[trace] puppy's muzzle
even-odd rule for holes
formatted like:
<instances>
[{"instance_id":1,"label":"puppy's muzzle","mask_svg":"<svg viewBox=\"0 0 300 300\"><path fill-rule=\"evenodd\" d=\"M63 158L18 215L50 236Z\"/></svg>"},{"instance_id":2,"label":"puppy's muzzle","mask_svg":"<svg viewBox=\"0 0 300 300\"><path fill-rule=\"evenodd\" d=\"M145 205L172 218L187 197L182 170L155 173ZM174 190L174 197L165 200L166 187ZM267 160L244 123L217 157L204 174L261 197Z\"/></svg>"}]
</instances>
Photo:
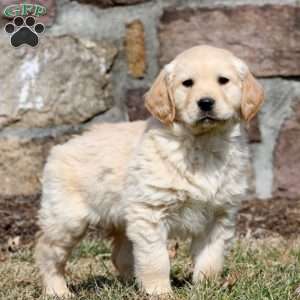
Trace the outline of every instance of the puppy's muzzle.
<instances>
[{"instance_id":1,"label":"puppy's muzzle","mask_svg":"<svg viewBox=\"0 0 300 300\"><path fill-rule=\"evenodd\" d=\"M212 111L214 107L215 101L214 99L210 98L206 97L208 98L201 98L197 103L198 106L201 111L206 112L210 112Z\"/></svg>"}]
</instances>

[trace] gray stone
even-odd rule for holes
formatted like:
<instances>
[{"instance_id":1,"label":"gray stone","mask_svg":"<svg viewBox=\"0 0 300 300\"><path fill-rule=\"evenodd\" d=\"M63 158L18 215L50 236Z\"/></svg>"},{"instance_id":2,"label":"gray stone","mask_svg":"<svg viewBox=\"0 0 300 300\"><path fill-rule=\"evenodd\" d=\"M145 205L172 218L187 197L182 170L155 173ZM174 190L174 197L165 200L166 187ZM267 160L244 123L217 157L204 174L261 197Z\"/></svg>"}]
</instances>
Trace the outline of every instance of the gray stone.
<instances>
[{"instance_id":1,"label":"gray stone","mask_svg":"<svg viewBox=\"0 0 300 300\"><path fill-rule=\"evenodd\" d=\"M5 55L0 56L0 84L1 88L0 103L0 129L8 126L13 127L42 127L55 126L63 124L77 124L88 120L112 107L113 103L110 80L110 70L116 54L116 48L108 43L76 39L70 36L56 37L43 36L39 46L35 49L27 47L12 49L7 39L0 38L0 44L1 50Z\"/></svg>"},{"instance_id":2,"label":"gray stone","mask_svg":"<svg viewBox=\"0 0 300 300\"><path fill-rule=\"evenodd\" d=\"M300 198L300 126L300 95L299 93L298 98L299 103L295 106L294 111L291 117L286 120L282 126L278 139L278 141L275 149L274 170L274 195L287 198Z\"/></svg>"},{"instance_id":3,"label":"gray stone","mask_svg":"<svg viewBox=\"0 0 300 300\"><path fill-rule=\"evenodd\" d=\"M109 123L113 123L124 122L128 121L128 117L125 111L124 111L120 108L117 106L115 106L103 114L100 115L94 118L88 123L85 125L88 125L96 123L102 123L104 122Z\"/></svg>"},{"instance_id":4,"label":"gray stone","mask_svg":"<svg viewBox=\"0 0 300 300\"><path fill-rule=\"evenodd\" d=\"M124 92L129 87L139 87L151 82L158 72L157 59L157 51L158 47L157 32L156 28L157 24L157 17L160 13L161 9L160 3L147 2L141 5L131 6L119 6L112 9L99 9L91 5L83 5L76 2L71 2L67 1L64 5L58 3L59 7L56 22L48 31L50 35L60 36L66 34L71 34L75 36L83 37L94 40L101 40L105 39L117 41L121 49L113 68L114 78L114 87L113 92L115 101L123 102L124 98ZM126 54L123 42L126 35L126 24L138 19L144 24L145 36L145 40L147 60L147 70L143 79L137 80L133 79L128 76L128 70L126 60ZM74 20L76 20L76 26L74 26Z\"/></svg>"},{"instance_id":5,"label":"gray stone","mask_svg":"<svg viewBox=\"0 0 300 300\"><path fill-rule=\"evenodd\" d=\"M266 101L259 114L259 123L261 135L261 142L259 143L251 144L253 156L253 164L255 172L256 188L257 197L264 199L265 198L271 198L274 188L274 180L273 167L274 155L277 139L282 125L285 119L292 115L293 109L294 101L298 99L300 94L300 82L282 79L276 78L278 79L270 79L262 80L261 82L265 89Z\"/></svg>"},{"instance_id":6,"label":"gray stone","mask_svg":"<svg viewBox=\"0 0 300 300\"><path fill-rule=\"evenodd\" d=\"M300 15L300 6L288 5L265 5L261 6L245 5L239 5L234 7L227 7L223 6L215 7L189 8L179 10L175 7L164 10L161 20L161 24L159 32L160 48L160 61L161 65L167 63L183 50L199 44L209 44L228 49L232 51L247 62L255 74L259 76L269 76L280 75L287 76L300 74L300 27L299 23Z\"/></svg>"},{"instance_id":7,"label":"gray stone","mask_svg":"<svg viewBox=\"0 0 300 300\"><path fill-rule=\"evenodd\" d=\"M139 4L150 0L75 0L76 1L82 3L91 4L104 8L115 6L119 6L130 5Z\"/></svg>"}]
</instances>

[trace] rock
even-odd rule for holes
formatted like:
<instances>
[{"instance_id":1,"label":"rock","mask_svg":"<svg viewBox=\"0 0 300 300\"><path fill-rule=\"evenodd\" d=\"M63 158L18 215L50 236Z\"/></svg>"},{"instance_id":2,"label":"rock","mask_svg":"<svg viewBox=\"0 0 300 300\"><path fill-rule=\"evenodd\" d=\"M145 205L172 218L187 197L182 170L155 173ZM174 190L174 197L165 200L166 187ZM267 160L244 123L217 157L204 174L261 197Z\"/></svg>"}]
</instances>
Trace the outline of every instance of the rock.
<instances>
[{"instance_id":1,"label":"rock","mask_svg":"<svg viewBox=\"0 0 300 300\"><path fill-rule=\"evenodd\" d=\"M247 128L248 140L249 143L260 143L261 141L261 133L259 125L259 120L258 116L255 116L250 122Z\"/></svg>"},{"instance_id":2,"label":"rock","mask_svg":"<svg viewBox=\"0 0 300 300\"><path fill-rule=\"evenodd\" d=\"M277 145L275 149L274 170L274 192L275 196L278 196L290 198L300 198L300 184L299 186L300 178L300 102L295 107L293 116L288 119L283 124L278 138ZM300 94L299 99L300 101Z\"/></svg>"},{"instance_id":3,"label":"rock","mask_svg":"<svg viewBox=\"0 0 300 300\"><path fill-rule=\"evenodd\" d=\"M247 162L247 167L245 168L245 172L244 176L247 178L247 182L248 186L244 199L251 199L254 197L256 197L256 176L253 164L253 160L251 151L251 147L250 149L250 159L248 163Z\"/></svg>"},{"instance_id":4,"label":"rock","mask_svg":"<svg viewBox=\"0 0 300 300\"><path fill-rule=\"evenodd\" d=\"M251 144L251 148L253 155L253 165L255 170L256 184L256 189L257 197L264 199L272 198L274 189L274 170L273 166L274 162L274 153L282 123L291 115L293 103L300 94L300 82L278 78L273 78L271 79L265 79L260 81L264 88L266 97L266 100L259 113L259 125L261 133L261 142Z\"/></svg>"},{"instance_id":5,"label":"rock","mask_svg":"<svg viewBox=\"0 0 300 300\"><path fill-rule=\"evenodd\" d=\"M0 21L0 25L3 26L11 20L12 18L5 17L4 13L3 13L6 7L11 5L14 4L18 3L19 2L15 2L15 3L10 0L0 0L0 8L1 14Z\"/></svg>"},{"instance_id":6,"label":"rock","mask_svg":"<svg viewBox=\"0 0 300 300\"><path fill-rule=\"evenodd\" d=\"M56 0L43 0L43 2L40 2L47 8L47 12L45 16L41 16L38 20L38 21L43 23L46 25L51 25L54 23L56 14Z\"/></svg>"},{"instance_id":7,"label":"rock","mask_svg":"<svg viewBox=\"0 0 300 300\"><path fill-rule=\"evenodd\" d=\"M126 55L127 59L128 69L129 74L136 78L143 78L146 68L146 54L145 43L144 28L143 23L139 20L134 20L134 21L126 25L125 48Z\"/></svg>"},{"instance_id":8,"label":"rock","mask_svg":"<svg viewBox=\"0 0 300 300\"><path fill-rule=\"evenodd\" d=\"M80 3L91 4L104 8L116 6L122 6L129 5L140 4L149 1L149 0L74 0L76 1Z\"/></svg>"},{"instance_id":9,"label":"rock","mask_svg":"<svg viewBox=\"0 0 300 300\"><path fill-rule=\"evenodd\" d=\"M265 5L259 6L241 5L233 7L226 7L222 6L210 8L205 7L201 8L188 8L180 10L173 8L166 9L161 18L161 22L159 31L160 49L160 64L163 65L171 60L180 52L190 47L200 44L209 44L231 50L238 56L245 60L250 66L255 75L262 76L272 76L276 75L289 76L300 75L300 6L286 5Z\"/></svg>"},{"instance_id":10,"label":"rock","mask_svg":"<svg viewBox=\"0 0 300 300\"><path fill-rule=\"evenodd\" d=\"M109 123L113 123L124 122L128 121L128 117L126 113L122 109L117 106L115 106L103 114L100 115L94 118L88 123L85 125L88 125L96 123L102 123L104 122Z\"/></svg>"},{"instance_id":11,"label":"rock","mask_svg":"<svg viewBox=\"0 0 300 300\"><path fill-rule=\"evenodd\" d=\"M12 49L7 39L0 39L1 51L7 54L0 56L0 62L2 66L0 72L0 84L1 88L0 103L0 129L8 126L13 127L45 127L66 124L76 124L84 122L112 107L113 103L109 71L116 55L116 48L108 43L79 40L70 36L56 37L43 36L37 48L22 47L17 49Z\"/></svg>"},{"instance_id":12,"label":"rock","mask_svg":"<svg viewBox=\"0 0 300 300\"><path fill-rule=\"evenodd\" d=\"M46 25L52 25L54 22L55 17L56 13L56 1L54 0L44 0L42 1L34 1L32 2L31 3L35 4L40 4L46 7L47 13L43 16L37 18L37 21L42 23ZM18 4L19 2L18 1L6 0L0 0L0 7L1 13L8 6L14 4ZM2 13L1 24L2 25L4 25L11 18L6 18ZM29 2L26 3L30 3L30 2Z\"/></svg>"},{"instance_id":13,"label":"rock","mask_svg":"<svg viewBox=\"0 0 300 300\"><path fill-rule=\"evenodd\" d=\"M58 130L50 130L46 129L38 130L22 130L15 133L10 133L5 135L1 134L0 137L0 179L0 196L31 195L39 193L41 190L41 181L43 168L49 152L53 145L67 141L73 134L81 132L79 128L62 128Z\"/></svg>"},{"instance_id":14,"label":"rock","mask_svg":"<svg viewBox=\"0 0 300 300\"><path fill-rule=\"evenodd\" d=\"M147 119L150 115L144 104L144 95L148 89L146 88L139 88L135 89L129 89L126 94L126 103L128 110L129 119L130 121L143 120Z\"/></svg>"}]
</instances>

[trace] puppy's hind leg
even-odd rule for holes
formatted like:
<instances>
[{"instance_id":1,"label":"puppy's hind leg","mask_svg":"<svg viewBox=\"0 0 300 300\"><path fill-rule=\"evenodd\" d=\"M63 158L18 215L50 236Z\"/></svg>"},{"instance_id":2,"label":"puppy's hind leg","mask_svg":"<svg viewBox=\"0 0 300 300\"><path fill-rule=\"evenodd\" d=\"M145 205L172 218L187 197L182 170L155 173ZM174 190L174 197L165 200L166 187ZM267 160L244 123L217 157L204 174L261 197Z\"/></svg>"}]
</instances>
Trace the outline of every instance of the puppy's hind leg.
<instances>
[{"instance_id":1,"label":"puppy's hind leg","mask_svg":"<svg viewBox=\"0 0 300 300\"><path fill-rule=\"evenodd\" d=\"M121 233L119 234L114 236L113 243L112 260L114 265L118 271L123 280L127 281L128 280L132 279L134 275L134 268L133 249L131 241L129 241L125 233Z\"/></svg>"},{"instance_id":2,"label":"puppy's hind leg","mask_svg":"<svg viewBox=\"0 0 300 300\"><path fill-rule=\"evenodd\" d=\"M81 239L83 237L88 225L87 221L81 215L78 210L74 210L74 205L62 207L52 206L47 205L47 208L42 206L40 213L40 224L42 232L37 242L35 253L36 262L39 268L41 273L46 294L62 297L66 297L71 296L71 293L67 287L64 277L65 266L68 258L73 248Z\"/></svg>"}]
</instances>

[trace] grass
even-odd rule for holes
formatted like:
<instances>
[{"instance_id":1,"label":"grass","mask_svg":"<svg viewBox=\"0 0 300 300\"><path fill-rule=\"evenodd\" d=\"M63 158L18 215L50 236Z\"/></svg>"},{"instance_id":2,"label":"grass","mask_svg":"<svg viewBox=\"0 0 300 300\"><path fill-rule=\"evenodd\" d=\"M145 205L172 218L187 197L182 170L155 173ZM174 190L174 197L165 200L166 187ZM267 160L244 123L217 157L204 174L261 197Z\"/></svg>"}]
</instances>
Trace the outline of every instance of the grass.
<instances>
[{"instance_id":1,"label":"grass","mask_svg":"<svg viewBox=\"0 0 300 300\"><path fill-rule=\"evenodd\" d=\"M285 300L298 299L295 291L300 284L300 243L281 240L269 240L243 240L237 242L227 259L223 274L218 280L207 282L194 286L190 283L191 263L186 253L188 248L186 244L181 244L176 259L172 260L172 270L171 275L174 295L168 299L223 300L235 299L240 300ZM134 282L126 285L118 280L110 260L110 248L108 244L92 241L85 241L75 250L68 267L68 281L77 298L87 300L150 299L145 295L139 292ZM0 263L0 300L21 300L44 299L41 295L41 289L38 275L34 263L31 249L27 248L10 255Z\"/></svg>"}]
</instances>

